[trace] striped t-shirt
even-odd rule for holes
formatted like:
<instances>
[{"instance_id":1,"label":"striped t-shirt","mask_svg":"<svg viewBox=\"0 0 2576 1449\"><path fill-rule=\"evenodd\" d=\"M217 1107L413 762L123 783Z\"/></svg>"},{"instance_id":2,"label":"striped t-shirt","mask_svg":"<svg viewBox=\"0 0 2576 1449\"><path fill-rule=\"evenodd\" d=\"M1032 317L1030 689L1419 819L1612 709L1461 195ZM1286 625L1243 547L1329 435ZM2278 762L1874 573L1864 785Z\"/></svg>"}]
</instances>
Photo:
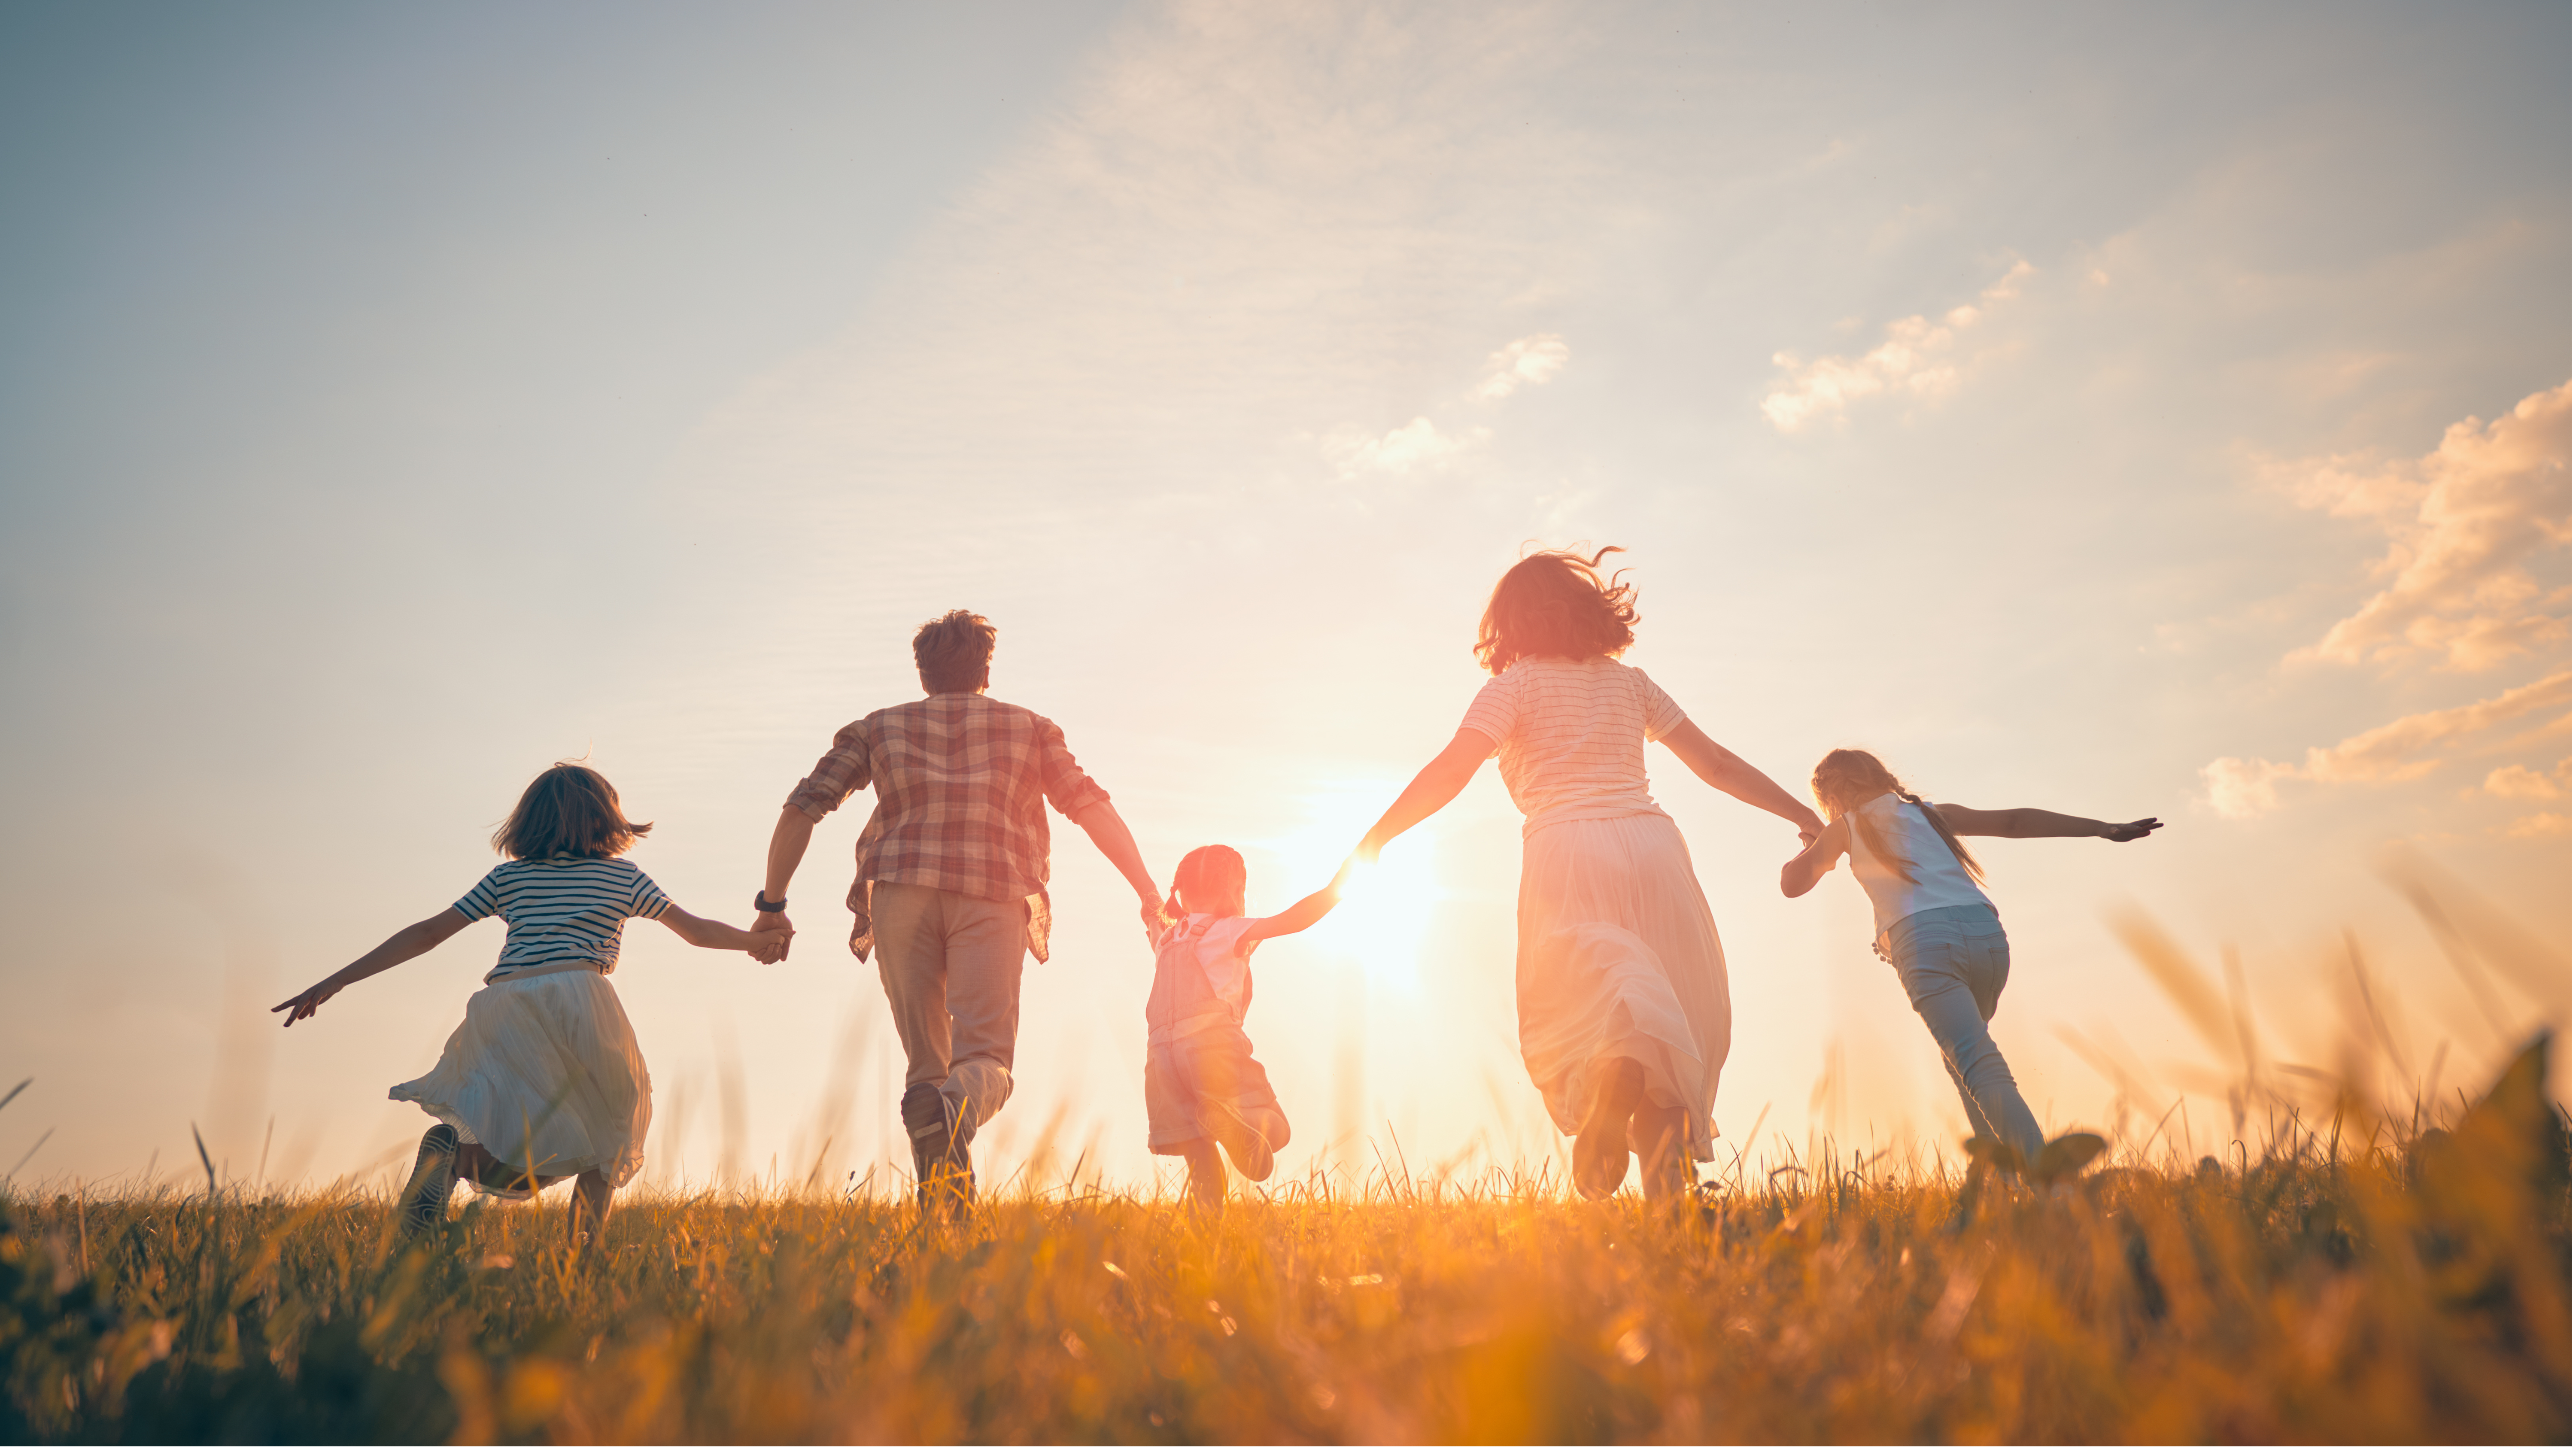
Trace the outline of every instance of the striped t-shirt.
<instances>
[{"instance_id":1,"label":"striped t-shirt","mask_svg":"<svg viewBox=\"0 0 2576 1449\"><path fill-rule=\"evenodd\" d=\"M486 985L543 966L566 962L589 962L604 974L615 970L626 918L658 919L673 904L641 869L621 859L557 858L507 861L495 867L453 907L470 922L498 914L509 926L499 962L485 978Z\"/></svg>"},{"instance_id":2,"label":"striped t-shirt","mask_svg":"<svg viewBox=\"0 0 2576 1449\"><path fill-rule=\"evenodd\" d=\"M1642 746L1687 722L1685 713L1645 673L1603 655L1581 660L1524 656L1481 689L1461 724L1496 741L1500 770L1512 799L1525 815L1525 834L1558 822L1661 812L1649 795Z\"/></svg>"}]
</instances>

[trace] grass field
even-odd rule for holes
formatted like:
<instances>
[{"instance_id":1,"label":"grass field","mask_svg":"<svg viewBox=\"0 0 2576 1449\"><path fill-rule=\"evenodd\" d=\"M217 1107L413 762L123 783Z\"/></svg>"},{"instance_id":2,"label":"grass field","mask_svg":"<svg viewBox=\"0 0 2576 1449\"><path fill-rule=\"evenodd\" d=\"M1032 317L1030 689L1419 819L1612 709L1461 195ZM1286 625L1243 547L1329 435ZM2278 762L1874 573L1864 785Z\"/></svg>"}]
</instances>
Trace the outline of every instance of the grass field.
<instances>
[{"instance_id":1,"label":"grass field","mask_svg":"<svg viewBox=\"0 0 2576 1449\"><path fill-rule=\"evenodd\" d=\"M1852 1163L1731 1182L1682 1212L1570 1202L1542 1182L1381 1188L1357 1198L1294 1185L1213 1216L1092 1191L1023 1196L948 1222L885 1201L638 1197L619 1208L603 1262L572 1259L555 1211L476 1208L418 1244L393 1237L386 1201L358 1193L249 1203L216 1196L0 1199L0 1345L8 1366L0 1436L13 1440L897 1441L2119 1440L2566 1441L2570 1433L2567 1118L2544 1095L2539 1047L2447 1131L2402 1137L2344 1120L2280 1126L2270 1150L2237 1164L2116 1165L2046 1192Z\"/></svg>"}]
</instances>

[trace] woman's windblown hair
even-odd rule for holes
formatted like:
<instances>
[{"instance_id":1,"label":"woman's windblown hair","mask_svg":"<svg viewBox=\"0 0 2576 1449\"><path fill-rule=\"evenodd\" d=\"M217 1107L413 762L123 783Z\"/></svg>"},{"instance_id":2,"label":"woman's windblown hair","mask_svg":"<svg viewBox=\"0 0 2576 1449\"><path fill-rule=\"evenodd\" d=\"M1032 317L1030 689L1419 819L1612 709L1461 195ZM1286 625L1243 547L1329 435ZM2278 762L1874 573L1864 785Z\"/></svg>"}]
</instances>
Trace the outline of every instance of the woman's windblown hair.
<instances>
[{"instance_id":1,"label":"woman's windblown hair","mask_svg":"<svg viewBox=\"0 0 2576 1449\"><path fill-rule=\"evenodd\" d=\"M1597 571L1602 559L1619 548L1606 546L1588 558L1572 550L1544 550L1527 556L1501 576L1481 621L1475 651L1480 663L1497 676L1522 657L1554 657L1578 660L1621 653L1634 643L1634 628L1641 617L1634 603L1635 587L1621 584L1617 573L1606 579Z\"/></svg>"},{"instance_id":2,"label":"woman's windblown hair","mask_svg":"<svg viewBox=\"0 0 2576 1449\"><path fill-rule=\"evenodd\" d=\"M1907 789L1874 754L1856 749L1834 749L1817 764L1810 785L1817 800L1833 818L1851 814L1853 829L1863 833L1872 852L1911 884L1915 879L1908 859L1881 835L1874 822L1853 812L1858 805L1882 794L1894 794L1898 799L1919 808L1974 881L1984 884L1983 868L1966 849L1942 815Z\"/></svg>"},{"instance_id":3,"label":"woman's windblown hair","mask_svg":"<svg viewBox=\"0 0 2576 1449\"><path fill-rule=\"evenodd\" d=\"M1219 844L1200 847L1188 853L1176 867L1164 912L1176 921L1185 914L1181 895L1185 891L1210 913L1220 916L1243 916L1248 873L1242 857L1233 848Z\"/></svg>"},{"instance_id":4,"label":"woman's windblown hair","mask_svg":"<svg viewBox=\"0 0 2576 1449\"><path fill-rule=\"evenodd\" d=\"M650 822L632 823L623 815L618 794L599 772L579 763L562 762L541 773L526 789L516 807L491 840L496 850L515 859L612 858L621 854L652 828Z\"/></svg>"}]
</instances>

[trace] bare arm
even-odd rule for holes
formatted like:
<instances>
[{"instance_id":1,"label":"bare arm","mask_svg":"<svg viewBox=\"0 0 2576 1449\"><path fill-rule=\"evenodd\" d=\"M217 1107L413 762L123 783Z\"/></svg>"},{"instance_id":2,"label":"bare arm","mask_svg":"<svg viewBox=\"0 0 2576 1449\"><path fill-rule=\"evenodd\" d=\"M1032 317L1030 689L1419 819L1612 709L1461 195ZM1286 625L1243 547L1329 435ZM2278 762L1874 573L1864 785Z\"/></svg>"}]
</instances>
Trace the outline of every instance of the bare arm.
<instances>
[{"instance_id":1,"label":"bare arm","mask_svg":"<svg viewBox=\"0 0 2576 1449\"><path fill-rule=\"evenodd\" d=\"M1825 826L1803 852L1783 865L1779 882L1784 896L1795 898L1808 893L1824 876L1832 871L1840 858L1849 848L1850 830L1849 817L1845 816Z\"/></svg>"},{"instance_id":2,"label":"bare arm","mask_svg":"<svg viewBox=\"0 0 2576 1449\"><path fill-rule=\"evenodd\" d=\"M1355 853L1363 861L1373 861L1385 845L1453 801L1496 747L1495 742L1481 731L1461 728L1443 750L1417 774L1363 838Z\"/></svg>"},{"instance_id":3,"label":"bare arm","mask_svg":"<svg viewBox=\"0 0 2576 1449\"><path fill-rule=\"evenodd\" d=\"M1244 932L1242 940L1252 942L1302 931L1317 923L1338 903L1357 858L1343 864L1330 884L1304 898L1285 911L1253 922Z\"/></svg>"},{"instance_id":4,"label":"bare arm","mask_svg":"<svg viewBox=\"0 0 2576 1449\"><path fill-rule=\"evenodd\" d=\"M1987 811L1951 804L1934 805L1955 834L2015 838L2099 838L2121 843L2143 838L2163 826L2161 821L2151 817L2124 823L2115 823L2032 808Z\"/></svg>"},{"instance_id":5,"label":"bare arm","mask_svg":"<svg viewBox=\"0 0 2576 1449\"><path fill-rule=\"evenodd\" d=\"M776 947L775 932L743 930L721 922L702 918L673 905L668 907L658 919L690 945L710 949L742 950L756 954Z\"/></svg>"},{"instance_id":6,"label":"bare arm","mask_svg":"<svg viewBox=\"0 0 2576 1449\"><path fill-rule=\"evenodd\" d=\"M1162 893L1146 867L1130 831L1112 803L1102 798L1074 813L1071 818L1138 893L1140 912L1149 932L1160 927L1162 916Z\"/></svg>"},{"instance_id":7,"label":"bare arm","mask_svg":"<svg viewBox=\"0 0 2576 1449\"><path fill-rule=\"evenodd\" d=\"M761 894L770 901L784 903L794 875L809 846L815 823L793 804L782 808L770 842ZM777 938L765 944L765 951L754 951L766 961L785 959L795 930L785 911L759 911L753 929L756 934Z\"/></svg>"},{"instance_id":8,"label":"bare arm","mask_svg":"<svg viewBox=\"0 0 2576 1449\"><path fill-rule=\"evenodd\" d=\"M1772 813L1792 823L1803 837L1815 838L1825 826L1812 810L1756 768L1707 737L1696 724L1687 720L1663 737L1662 742L1707 784L1753 807Z\"/></svg>"},{"instance_id":9,"label":"bare arm","mask_svg":"<svg viewBox=\"0 0 2576 1449\"><path fill-rule=\"evenodd\" d=\"M284 1027L317 1013L319 1006L348 986L429 952L469 924L465 917L451 908L399 930L373 950L298 995L273 1007L272 1011L289 1011Z\"/></svg>"},{"instance_id":10,"label":"bare arm","mask_svg":"<svg viewBox=\"0 0 2576 1449\"><path fill-rule=\"evenodd\" d=\"M782 808L769 845L762 893L772 902L785 902L793 878L809 845L815 823L793 805Z\"/></svg>"}]
</instances>

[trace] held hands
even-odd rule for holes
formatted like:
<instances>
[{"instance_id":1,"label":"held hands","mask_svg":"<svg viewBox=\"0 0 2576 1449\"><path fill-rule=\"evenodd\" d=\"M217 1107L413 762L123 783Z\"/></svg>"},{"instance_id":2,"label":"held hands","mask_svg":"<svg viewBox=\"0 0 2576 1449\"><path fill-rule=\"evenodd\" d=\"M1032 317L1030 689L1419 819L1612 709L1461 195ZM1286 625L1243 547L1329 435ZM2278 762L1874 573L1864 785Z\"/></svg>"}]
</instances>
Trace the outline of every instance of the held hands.
<instances>
[{"instance_id":1,"label":"held hands","mask_svg":"<svg viewBox=\"0 0 2576 1449\"><path fill-rule=\"evenodd\" d=\"M784 911L758 912L750 933L759 940L748 952L755 960L765 964L772 964L787 959L795 930Z\"/></svg>"},{"instance_id":2,"label":"held hands","mask_svg":"<svg viewBox=\"0 0 2576 1449\"><path fill-rule=\"evenodd\" d=\"M2099 838L2122 843L2144 838L2154 831L2162 828L2164 822L2152 817L2129 822L2105 824Z\"/></svg>"}]
</instances>

